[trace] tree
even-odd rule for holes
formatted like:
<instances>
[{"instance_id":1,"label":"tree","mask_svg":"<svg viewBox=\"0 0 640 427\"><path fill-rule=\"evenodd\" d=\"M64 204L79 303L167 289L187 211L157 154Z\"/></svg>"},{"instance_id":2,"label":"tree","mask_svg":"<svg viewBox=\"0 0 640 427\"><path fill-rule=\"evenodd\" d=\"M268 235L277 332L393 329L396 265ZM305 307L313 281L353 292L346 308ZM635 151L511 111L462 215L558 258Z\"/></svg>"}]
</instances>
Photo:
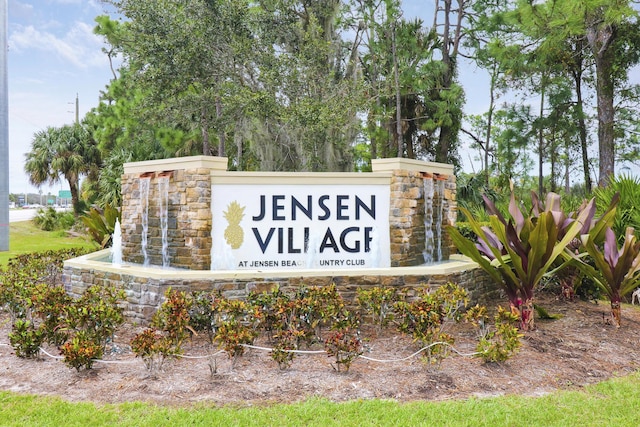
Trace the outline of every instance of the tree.
<instances>
[{"instance_id":1,"label":"tree","mask_svg":"<svg viewBox=\"0 0 640 427\"><path fill-rule=\"evenodd\" d=\"M462 119L462 105L464 101L464 93L461 87L456 81L458 56L464 31L465 20L473 0L436 0L433 29L437 32L440 38L439 44L441 56L440 62L442 66L439 87L432 98L437 106L430 128L438 130L438 140L435 160L439 162L457 164L457 152L458 136Z\"/></svg>"},{"instance_id":2,"label":"tree","mask_svg":"<svg viewBox=\"0 0 640 427\"><path fill-rule=\"evenodd\" d=\"M366 95L367 131L372 158L393 156L436 160L438 133L441 119L445 120L447 104L443 103L440 95L443 70L441 62L432 60L438 44L435 32L425 28L421 20L408 21L401 18L400 6L398 1L372 1L360 0L355 2L358 26L364 26L363 51L360 58ZM457 91L452 97L462 95ZM455 101L462 102L462 96Z\"/></svg>"},{"instance_id":3,"label":"tree","mask_svg":"<svg viewBox=\"0 0 640 427\"><path fill-rule=\"evenodd\" d=\"M69 183L75 215L79 214L82 209L79 197L79 186L81 176L94 172L100 166L100 156L99 151L89 132L79 123L58 128L50 127L35 134L31 146L31 151L26 154L25 170L29 176L29 181L38 187L45 183L55 184L63 178Z\"/></svg>"},{"instance_id":4,"label":"tree","mask_svg":"<svg viewBox=\"0 0 640 427\"><path fill-rule=\"evenodd\" d=\"M131 75L160 110L189 131L196 129L200 132L202 154L209 155L213 153L210 131L215 129L218 144L215 153L220 156L224 156L229 123L234 112L234 107L223 102L237 99L232 96L243 75L244 53L252 49L246 47L250 33L246 27L249 20L246 15L250 9L244 0L196 0L188 2L173 0L160 0L152 2L136 0L110 0L128 20L126 30L130 39L123 46L124 53L135 73Z\"/></svg>"},{"instance_id":5,"label":"tree","mask_svg":"<svg viewBox=\"0 0 640 427\"><path fill-rule=\"evenodd\" d=\"M558 34L564 37L575 36L584 36L594 61L596 78L596 95L598 124L599 186L606 186L610 178L615 172L615 95L616 87L626 80L628 71L637 62L639 46L628 42L633 39L624 33L637 34L639 30L637 26L638 14L631 6L632 2L628 0L555 0L550 2L557 14L550 29L550 35Z\"/></svg>"}]
</instances>

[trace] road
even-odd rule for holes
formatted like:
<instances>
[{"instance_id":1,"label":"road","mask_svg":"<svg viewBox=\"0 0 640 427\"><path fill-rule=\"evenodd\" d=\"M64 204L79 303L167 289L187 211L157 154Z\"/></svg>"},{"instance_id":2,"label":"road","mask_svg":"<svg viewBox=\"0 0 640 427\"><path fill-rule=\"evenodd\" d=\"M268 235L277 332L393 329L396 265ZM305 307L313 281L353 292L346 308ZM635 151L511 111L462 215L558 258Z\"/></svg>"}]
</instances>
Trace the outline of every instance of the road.
<instances>
[{"instance_id":1,"label":"road","mask_svg":"<svg viewBox=\"0 0 640 427\"><path fill-rule=\"evenodd\" d=\"M9 212L9 223L15 222L24 221L32 219L37 213L37 209L11 209Z\"/></svg>"}]
</instances>

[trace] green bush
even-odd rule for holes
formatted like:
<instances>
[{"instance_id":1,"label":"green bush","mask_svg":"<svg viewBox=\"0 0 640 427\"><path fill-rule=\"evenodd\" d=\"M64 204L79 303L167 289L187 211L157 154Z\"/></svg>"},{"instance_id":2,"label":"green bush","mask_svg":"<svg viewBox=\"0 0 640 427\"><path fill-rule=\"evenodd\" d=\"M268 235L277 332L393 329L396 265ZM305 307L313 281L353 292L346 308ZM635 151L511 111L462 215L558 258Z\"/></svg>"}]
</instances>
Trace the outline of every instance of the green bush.
<instances>
[{"instance_id":1,"label":"green bush","mask_svg":"<svg viewBox=\"0 0 640 427\"><path fill-rule=\"evenodd\" d=\"M634 177L627 174L623 174L611 178L607 187L598 187L594 189L594 193L598 212L604 212L610 205L616 194L620 193L620 199L617 205L617 209L612 228L620 244L624 240L627 227L633 227L637 234L640 230L640 206L637 204L640 199L640 177Z\"/></svg>"},{"instance_id":2,"label":"green bush","mask_svg":"<svg viewBox=\"0 0 640 427\"><path fill-rule=\"evenodd\" d=\"M10 345L14 348L16 356L24 358L34 358L39 355L40 347L44 339L44 332L42 329L35 327L31 321L23 319L17 319L12 326L12 331L9 335Z\"/></svg>"},{"instance_id":3,"label":"green bush","mask_svg":"<svg viewBox=\"0 0 640 427\"><path fill-rule=\"evenodd\" d=\"M34 224L44 231L66 230L72 227L76 221L72 212L61 211L59 212L51 207L38 209L36 215L33 219Z\"/></svg>"}]
</instances>

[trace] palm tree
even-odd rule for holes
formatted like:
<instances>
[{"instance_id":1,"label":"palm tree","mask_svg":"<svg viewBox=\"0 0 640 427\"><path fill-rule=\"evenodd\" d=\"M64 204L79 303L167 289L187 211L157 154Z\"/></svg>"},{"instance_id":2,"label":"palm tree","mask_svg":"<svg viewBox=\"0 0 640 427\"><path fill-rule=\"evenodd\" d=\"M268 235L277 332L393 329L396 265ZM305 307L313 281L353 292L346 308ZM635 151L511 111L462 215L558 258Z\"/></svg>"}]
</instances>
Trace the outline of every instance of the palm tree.
<instances>
[{"instance_id":1,"label":"palm tree","mask_svg":"<svg viewBox=\"0 0 640 427\"><path fill-rule=\"evenodd\" d=\"M31 151L26 154L25 170L29 176L29 181L36 186L40 186L45 183L56 184L64 177L69 185L75 214L79 213L80 209L79 202L79 191L80 177L87 174L94 168L100 164L100 155L97 147L91 136L82 125L76 124L74 125L65 125L59 128L49 127L34 134Z\"/></svg>"}]
</instances>

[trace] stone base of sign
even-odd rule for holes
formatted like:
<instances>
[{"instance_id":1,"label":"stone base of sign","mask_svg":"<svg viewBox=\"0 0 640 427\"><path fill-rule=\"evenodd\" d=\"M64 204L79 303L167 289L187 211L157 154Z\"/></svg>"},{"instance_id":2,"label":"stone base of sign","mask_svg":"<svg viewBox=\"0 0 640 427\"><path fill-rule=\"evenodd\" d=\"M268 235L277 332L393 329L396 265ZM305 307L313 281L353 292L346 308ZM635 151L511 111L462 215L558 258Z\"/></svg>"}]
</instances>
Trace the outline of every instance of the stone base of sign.
<instances>
[{"instance_id":1,"label":"stone base of sign","mask_svg":"<svg viewBox=\"0 0 640 427\"><path fill-rule=\"evenodd\" d=\"M334 284L347 303L354 303L357 288L391 287L404 291L410 297L416 293L418 288L440 285L449 282L456 283L468 290L473 303L487 301L498 294L498 290L488 275L473 262L459 255L453 255L450 261L436 265L427 266L335 271L330 273L320 270L292 270L264 272L252 271L194 271L174 269L164 270L160 268L131 265L115 266L102 260L109 260L109 250L104 250L64 262L63 281L66 291L77 298L91 285L115 285L123 288L126 293L125 316L132 321L147 324L164 299L164 293L170 288L189 292L220 290L226 298L244 299L250 292L269 291L277 287L285 291L294 291L302 286L324 286Z\"/></svg>"}]
</instances>

